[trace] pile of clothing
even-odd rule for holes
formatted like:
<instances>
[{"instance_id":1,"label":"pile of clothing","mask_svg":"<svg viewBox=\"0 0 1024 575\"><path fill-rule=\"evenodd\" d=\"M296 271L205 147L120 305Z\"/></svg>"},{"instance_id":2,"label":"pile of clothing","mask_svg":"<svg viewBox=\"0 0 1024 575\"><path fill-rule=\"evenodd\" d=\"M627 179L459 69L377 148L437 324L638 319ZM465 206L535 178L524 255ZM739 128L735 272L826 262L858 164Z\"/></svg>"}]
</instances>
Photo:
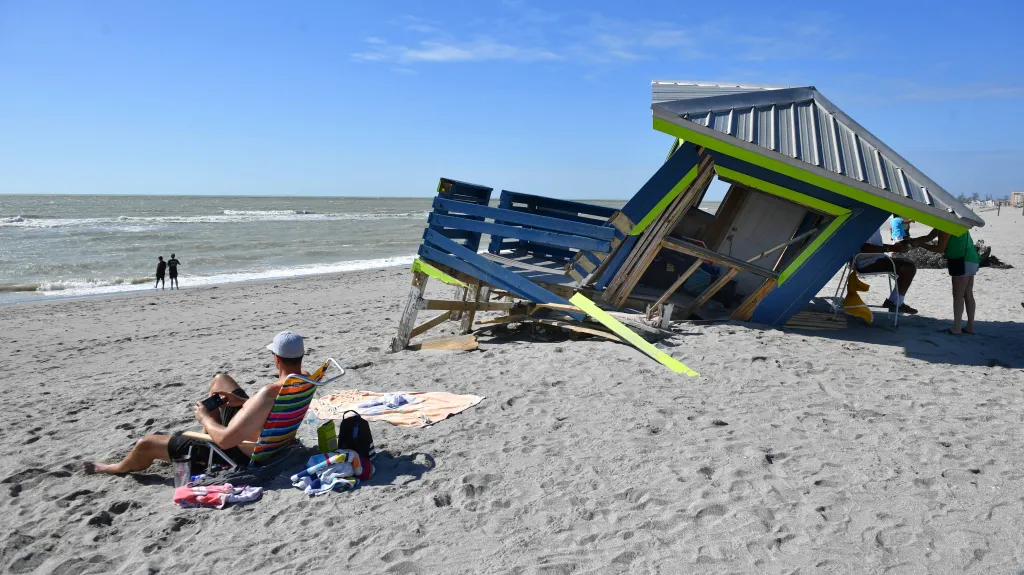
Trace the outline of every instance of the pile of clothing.
<instances>
[{"instance_id":1,"label":"pile of clothing","mask_svg":"<svg viewBox=\"0 0 1024 575\"><path fill-rule=\"evenodd\" d=\"M306 468L291 477L292 486L303 490L305 494L312 496L324 495L333 491L342 491L354 488L362 481L370 480L374 472L373 464L366 458L361 457L355 450L342 449L324 454L318 454L309 458Z\"/></svg>"},{"instance_id":2,"label":"pile of clothing","mask_svg":"<svg viewBox=\"0 0 1024 575\"><path fill-rule=\"evenodd\" d=\"M174 492L174 503L179 505L183 508L207 507L211 508L222 509L229 503L247 503L257 501L262 497L263 489L259 487L241 486L235 487L230 484L208 485L189 485L177 487Z\"/></svg>"}]
</instances>

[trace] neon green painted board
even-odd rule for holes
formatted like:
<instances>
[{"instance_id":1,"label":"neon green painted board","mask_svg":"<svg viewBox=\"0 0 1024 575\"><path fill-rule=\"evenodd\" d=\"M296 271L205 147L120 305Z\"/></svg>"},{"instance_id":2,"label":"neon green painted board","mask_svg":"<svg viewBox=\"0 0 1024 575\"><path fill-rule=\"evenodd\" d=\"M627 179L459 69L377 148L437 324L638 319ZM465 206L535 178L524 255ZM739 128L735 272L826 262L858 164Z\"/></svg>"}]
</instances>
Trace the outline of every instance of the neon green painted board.
<instances>
[{"instance_id":1,"label":"neon green painted board","mask_svg":"<svg viewBox=\"0 0 1024 575\"><path fill-rule=\"evenodd\" d=\"M465 283L458 280L445 273L431 265L417 258L412 265L412 273L421 272L442 282L451 285L466 287Z\"/></svg>"},{"instance_id":2,"label":"neon green painted board","mask_svg":"<svg viewBox=\"0 0 1024 575\"><path fill-rule=\"evenodd\" d=\"M675 372L684 374L691 377L699 375L699 374L655 347L624 325L602 310L590 300L577 292L569 301L590 316L608 328L614 333L635 347Z\"/></svg>"}]
</instances>

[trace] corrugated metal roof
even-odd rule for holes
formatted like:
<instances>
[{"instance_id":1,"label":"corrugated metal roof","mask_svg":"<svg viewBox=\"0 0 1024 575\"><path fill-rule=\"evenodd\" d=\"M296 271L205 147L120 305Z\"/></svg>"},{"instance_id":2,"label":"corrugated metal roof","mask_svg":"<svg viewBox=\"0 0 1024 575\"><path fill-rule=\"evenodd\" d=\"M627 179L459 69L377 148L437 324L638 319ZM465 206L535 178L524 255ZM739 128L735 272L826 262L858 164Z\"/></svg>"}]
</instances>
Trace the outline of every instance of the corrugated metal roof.
<instances>
[{"instance_id":1,"label":"corrugated metal roof","mask_svg":"<svg viewBox=\"0 0 1024 575\"><path fill-rule=\"evenodd\" d=\"M911 201L929 206L936 216L970 227L984 225L984 221L950 194L827 100L813 87L790 88L691 83L652 82L653 110L656 117L685 127L691 123L708 129L711 136L724 141L734 138L740 140L748 147L754 146L774 152L789 164L805 168L807 163L820 169L826 177L880 196L884 193L896 195L900 203ZM680 95L686 96L668 100L660 99ZM947 213L950 207L956 214Z\"/></svg>"},{"instance_id":2,"label":"corrugated metal roof","mask_svg":"<svg viewBox=\"0 0 1024 575\"><path fill-rule=\"evenodd\" d=\"M788 86L777 86L750 84L737 84L705 82L667 81L652 81L652 99L653 103L676 100L721 95L728 95L740 93L786 88Z\"/></svg>"}]
</instances>

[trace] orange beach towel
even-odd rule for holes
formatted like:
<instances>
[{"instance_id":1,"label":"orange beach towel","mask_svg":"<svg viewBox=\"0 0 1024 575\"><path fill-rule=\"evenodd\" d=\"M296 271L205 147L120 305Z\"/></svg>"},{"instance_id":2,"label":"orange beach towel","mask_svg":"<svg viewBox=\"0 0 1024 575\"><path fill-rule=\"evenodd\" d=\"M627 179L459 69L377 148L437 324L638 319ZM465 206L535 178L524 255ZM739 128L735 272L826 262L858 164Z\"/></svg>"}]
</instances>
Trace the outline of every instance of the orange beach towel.
<instances>
[{"instance_id":1,"label":"orange beach towel","mask_svg":"<svg viewBox=\"0 0 1024 575\"><path fill-rule=\"evenodd\" d=\"M345 411L350 410L355 411L368 421L385 421L395 425L414 427L426 427L480 403L485 397L471 395L461 395L444 392L396 392L415 400L392 409L373 409L373 414L365 414L357 405L380 398L388 394L359 390L343 390L314 400L310 408L321 419L341 419Z\"/></svg>"}]
</instances>

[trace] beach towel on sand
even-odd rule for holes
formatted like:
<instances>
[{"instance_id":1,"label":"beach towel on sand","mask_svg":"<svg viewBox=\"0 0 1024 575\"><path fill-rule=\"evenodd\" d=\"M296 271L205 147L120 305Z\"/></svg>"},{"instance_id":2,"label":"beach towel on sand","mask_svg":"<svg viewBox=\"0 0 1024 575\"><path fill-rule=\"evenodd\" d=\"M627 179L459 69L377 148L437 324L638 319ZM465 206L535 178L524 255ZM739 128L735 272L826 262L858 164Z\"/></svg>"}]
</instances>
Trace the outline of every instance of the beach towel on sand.
<instances>
[{"instance_id":1,"label":"beach towel on sand","mask_svg":"<svg viewBox=\"0 0 1024 575\"><path fill-rule=\"evenodd\" d=\"M173 502L184 508L201 507L210 507L221 509L228 503L245 503L260 500L263 491L261 487L252 487L246 486L234 487L230 484L220 484L222 485L199 486L190 485L175 488Z\"/></svg>"},{"instance_id":2,"label":"beach towel on sand","mask_svg":"<svg viewBox=\"0 0 1024 575\"><path fill-rule=\"evenodd\" d=\"M398 392L382 393L358 390L343 390L314 400L310 406L319 419L341 419L345 411L353 410L369 421L384 421L396 425L412 427L423 427L431 425L480 403L484 398L480 396L454 394L446 392Z\"/></svg>"}]
</instances>

